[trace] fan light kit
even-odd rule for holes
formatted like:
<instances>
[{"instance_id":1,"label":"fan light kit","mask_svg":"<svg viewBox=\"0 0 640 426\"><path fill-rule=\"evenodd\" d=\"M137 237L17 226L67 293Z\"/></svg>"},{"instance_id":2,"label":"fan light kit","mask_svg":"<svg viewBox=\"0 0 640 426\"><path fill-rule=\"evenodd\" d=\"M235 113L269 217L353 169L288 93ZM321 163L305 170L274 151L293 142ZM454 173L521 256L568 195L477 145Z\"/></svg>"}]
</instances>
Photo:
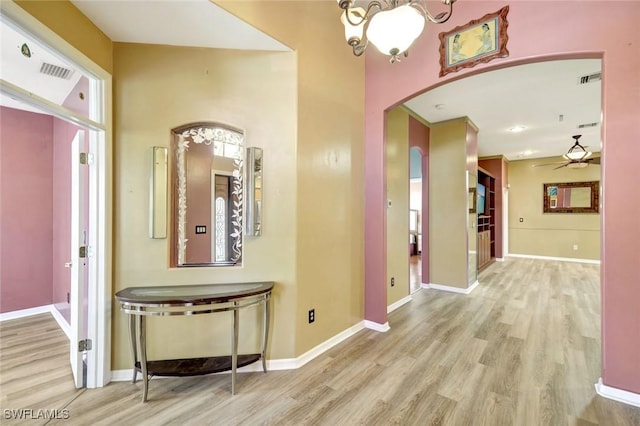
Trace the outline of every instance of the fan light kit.
<instances>
[{"instance_id":1,"label":"fan light kit","mask_svg":"<svg viewBox=\"0 0 640 426\"><path fill-rule=\"evenodd\" d=\"M567 153L563 155L564 158L569 160L576 161L580 161L589 158L593 153L587 150L579 142L579 138L583 135L575 135L572 137L575 141L575 144L569 149Z\"/></svg>"}]
</instances>

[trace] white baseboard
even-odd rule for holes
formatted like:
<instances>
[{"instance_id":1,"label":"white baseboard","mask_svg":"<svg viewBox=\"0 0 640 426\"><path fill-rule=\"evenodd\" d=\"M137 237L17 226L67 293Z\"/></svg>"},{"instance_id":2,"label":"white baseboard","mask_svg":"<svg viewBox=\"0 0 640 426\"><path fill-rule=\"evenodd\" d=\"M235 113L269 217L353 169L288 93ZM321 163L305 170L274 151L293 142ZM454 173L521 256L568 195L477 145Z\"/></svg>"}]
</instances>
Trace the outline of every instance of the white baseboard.
<instances>
[{"instance_id":1,"label":"white baseboard","mask_svg":"<svg viewBox=\"0 0 640 426\"><path fill-rule=\"evenodd\" d=\"M59 311L55 307L55 305L51 305L47 305L15 311L0 314L0 322L9 320L18 319L45 313L50 313L56 321L69 340L71 332L70 326Z\"/></svg>"},{"instance_id":2,"label":"white baseboard","mask_svg":"<svg viewBox=\"0 0 640 426\"><path fill-rule=\"evenodd\" d=\"M71 332L70 325L63 316L56 308L55 305L51 305L51 311L50 311L52 315L62 330L66 335L68 339L71 339Z\"/></svg>"},{"instance_id":3,"label":"white baseboard","mask_svg":"<svg viewBox=\"0 0 640 426\"><path fill-rule=\"evenodd\" d=\"M365 321L362 321L343 331L329 339L306 352L297 358L269 360L266 361L268 371L285 370L295 369L299 368L328 350L365 328ZM123 370L113 370L111 373L111 381L131 381L134 369L125 369ZM254 372L262 372L262 364L257 362L237 369L237 373ZM216 374L229 374L231 371L226 371Z\"/></svg>"},{"instance_id":4,"label":"white baseboard","mask_svg":"<svg viewBox=\"0 0 640 426\"><path fill-rule=\"evenodd\" d=\"M382 324L367 320L365 320L364 323L365 328L380 332L386 332L390 330L390 327L388 321L383 324Z\"/></svg>"},{"instance_id":5,"label":"white baseboard","mask_svg":"<svg viewBox=\"0 0 640 426\"><path fill-rule=\"evenodd\" d=\"M46 305L42 306L25 309L9 312L4 313L0 314L0 322L10 320L22 318L35 315L46 313L51 313L53 305Z\"/></svg>"},{"instance_id":6,"label":"white baseboard","mask_svg":"<svg viewBox=\"0 0 640 426\"><path fill-rule=\"evenodd\" d=\"M499 262L503 262L506 260L503 258L495 258L495 261Z\"/></svg>"},{"instance_id":7,"label":"white baseboard","mask_svg":"<svg viewBox=\"0 0 640 426\"><path fill-rule=\"evenodd\" d=\"M611 387L604 385L601 377L595 385L595 389L598 395L610 399L630 405L637 407L640 407L640 394L635 393Z\"/></svg>"},{"instance_id":8,"label":"white baseboard","mask_svg":"<svg viewBox=\"0 0 640 426\"><path fill-rule=\"evenodd\" d=\"M524 254L516 254L510 253L506 256L510 257L523 258L536 259L557 261L572 262L578 263L595 264L599 264L602 262L599 260L588 259L570 258L562 257L544 256Z\"/></svg>"},{"instance_id":9,"label":"white baseboard","mask_svg":"<svg viewBox=\"0 0 640 426\"><path fill-rule=\"evenodd\" d=\"M407 303L411 302L412 301L412 297L413 296L409 295L393 303L387 307L387 314L388 314L392 312Z\"/></svg>"},{"instance_id":10,"label":"white baseboard","mask_svg":"<svg viewBox=\"0 0 640 426\"><path fill-rule=\"evenodd\" d=\"M462 288L444 285L429 283L430 284L422 283L422 287L427 289L431 289L444 291L462 294L470 294L480 283L476 280L472 285L466 288Z\"/></svg>"}]
</instances>

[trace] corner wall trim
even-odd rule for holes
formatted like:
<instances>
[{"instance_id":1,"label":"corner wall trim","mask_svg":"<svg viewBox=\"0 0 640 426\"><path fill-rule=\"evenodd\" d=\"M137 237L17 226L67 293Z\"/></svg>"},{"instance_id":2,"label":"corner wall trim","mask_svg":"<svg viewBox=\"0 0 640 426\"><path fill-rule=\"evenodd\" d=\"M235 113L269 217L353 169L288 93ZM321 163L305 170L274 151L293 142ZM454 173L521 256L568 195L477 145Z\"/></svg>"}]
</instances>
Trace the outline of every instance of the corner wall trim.
<instances>
[{"instance_id":1,"label":"corner wall trim","mask_svg":"<svg viewBox=\"0 0 640 426\"><path fill-rule=\"evenodd\" d=\"M0 314L0 322L10 320L22 318L35 315L46 313L51 313L54 308L53 305L45 305L42 306L13 311Z\"/></svg>"},{"instance_id":2,"label":"corner wall trim","mask_svg":"<svg viewBox=\"0 0 640 426\"><path fill-rule=\"evenodd\" d=\"M387 307L387 314L388 314L392 312L407 303L411 302L412 301L412 297L413 296L409 295L393 303Z\"/></svg>"},{"instance_id":3,"label":"corner wall trim","mask_svg":"<svg viewBox=\"0 0 640 426\"><path fill-rule=\"evenodd\" d=\"M593 264L599 264L602 262L599 260L588 259L568 258L564 257L542 256L538 255L518 254L509 253L507 256L509 257L524 258L536 259L547 260L559 261L580 263Z\"/></svg>"},{"instance_id":4,"label":"corner wall trim","mask_svg":"<svg viewBox=\"0 0 640 426\"><path fill-rule=\"evenodd\" d=\"M466 288L462 288L450 286L431 283L427 284L423 283L421 287L428 289L438 290L468 295L479 285L479 281L476 280L472 285Z\"/></svg>"},{"instance_id":5,"label":"corner wall trim","mask_svg":"<svg viewBox=\"0 0 640 426\"><path fill-rule=\"evenodd\" d=\"M380 332L386 332L390 330L390 327L388 321L383 324L382 324L367 320L364 321L364 326L365 328Z\"/></svg>"},{"instance_id":6,"label":"corner wall trim","mask_svg":"<svg viewBox=\"0 0 640 426\"><path fill-rule=\"evenodd\" d=\"M365 321L361 321L353 326L341 332L313 348L296 358L269 360L266 361L268 371L285 370L297 369L348 338L354 335L365 328ZM115 370L111 371L111 381L131 381L134 369L124 369L122 370ZM261 363L254 363L237 369L238 373L255 372L262 372L262 368ZM229 374L231 371L226 371L214 374ZM161 376L154 376L154 378L165 378Z\"/></svg>"},{"instance_id":7,"label":"corner wall trim","mask_svg":"<svg viewBox=\"0 0 640 426\"><path fill-rule=\"evenodd\" d=\"M604 385L601 378L599 378L598 383L595 384L595 389L597 394L605 398L611 399L620 402L637 407L640 407L640 394L638 394L631 392L611 387Z\"/></svg>"}]
</instances>

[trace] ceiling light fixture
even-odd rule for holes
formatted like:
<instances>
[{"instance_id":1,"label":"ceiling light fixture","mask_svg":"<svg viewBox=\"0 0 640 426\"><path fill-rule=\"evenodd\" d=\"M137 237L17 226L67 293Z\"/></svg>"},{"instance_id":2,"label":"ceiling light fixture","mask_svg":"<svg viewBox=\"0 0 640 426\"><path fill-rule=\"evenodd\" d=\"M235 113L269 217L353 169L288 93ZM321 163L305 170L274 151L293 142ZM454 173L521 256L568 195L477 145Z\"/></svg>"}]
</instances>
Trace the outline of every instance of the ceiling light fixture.
<instances>
[{"instance_id":1,"label":"ceiling light fixture","mask_svg":"<svg viewBox=\"0 0 640 426\"><path fill-rule=\"evenodd\" d=\"M571 137L575 140L575 144L569 149L567 153L563 155L564 158L569 160L576 161L581 161L589 158L593 153L587 150L579 142L579 138L583 135L575 135Z\"/></svg>"},{"instance_id":2,"label":"ceiling light fixture","mask_svg":"<svg viewBox=\"0 0 640 426\"><path fill-rule=\"evenodd\" d=\"M519 126L515 126L509 129L510 132L515 133L519 133L525 130L526 128L526 127L518 125Z\"/></svg>"},{"instance_id":3,"label":"ceiling light fixture","mask_svg":"<svg viewBox=\"0 0 640 426\"><path fill-rule=\"evenodd\" d=\"M408 55L408 48L422 33L426 21L438 24L446 22L452 16L453 3L457 0L440 0L444 5L448 6L448 11L440 13L434 16L428 11L424 0L374 0L369 3L366 8L354 7L354 0L337 0L339 6L343 11L341 19L345 29L345 36L347 43L352 47L354 56L361 56L370 42L382 53L390 56L390 63L400 62L400 54Z\"/></svg>"}]
</instances>

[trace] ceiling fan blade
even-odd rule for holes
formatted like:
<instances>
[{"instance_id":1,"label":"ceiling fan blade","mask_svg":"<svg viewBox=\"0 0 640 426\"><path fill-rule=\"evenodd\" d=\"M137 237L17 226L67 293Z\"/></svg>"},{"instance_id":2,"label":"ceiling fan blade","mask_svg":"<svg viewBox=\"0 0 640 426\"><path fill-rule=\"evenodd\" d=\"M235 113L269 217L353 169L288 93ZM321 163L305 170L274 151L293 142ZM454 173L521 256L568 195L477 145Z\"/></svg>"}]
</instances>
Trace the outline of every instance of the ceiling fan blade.
<instances>
[{"instance_id":1,"label":"ceiling fan blade","mask_svg":"<svg viewBox=\"0 0 640 426\"><path fill-rule=\"evenodd\" d=\"M563 167L565 167L569 164L568 162L560 166L554 168L553 170L555 170L559 169Z\"/></svg>"},{"instance_id":2,"label":"ceiling fan blade","mask_svg":"<svg viewBox=\"0 0 640 426\"><path fill-rule=\"evenodd\" d=\"M585 160L588 161L592 163L593 164L601 164L601 157L597 157L589 159Z\"/></svg>"},{"instance_id":3,"label":"ceiling fan blade","mask_svg":"<svg viewBox=\"0 0 640 426\"><path fill-rule=\"evenodd\" d=\"M565 165L569 163L568 161L563 161L559 162L549 163L541 164L537 164L531 166L533 167L548 166L552 165L563 164Z\"/></svg>"}]
</instances>

